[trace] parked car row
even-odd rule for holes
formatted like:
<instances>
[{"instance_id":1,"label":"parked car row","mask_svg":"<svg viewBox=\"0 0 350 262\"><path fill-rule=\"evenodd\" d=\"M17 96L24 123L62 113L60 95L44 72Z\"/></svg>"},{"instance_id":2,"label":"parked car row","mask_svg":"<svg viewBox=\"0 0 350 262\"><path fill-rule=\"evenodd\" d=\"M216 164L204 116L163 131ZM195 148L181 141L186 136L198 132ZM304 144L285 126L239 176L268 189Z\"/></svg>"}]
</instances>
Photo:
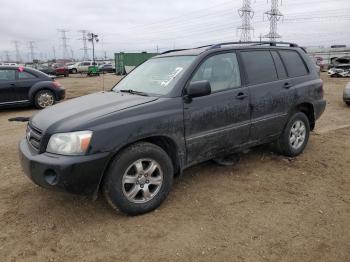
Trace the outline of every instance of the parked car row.
<instances>
[{"instance_id":1,"label":"parked car row","mask_svg":"<svg viewBox=\"0 0 350 262\"><path fill-rule=\"evenodd\" d=\"M93 66L97 66L102 72L115 72L115 67L111 64L106 64L105 62L97 61L96 60L95 65L93 61L82 61L84 62L79 62L72 64L68 65L68 69L70 73L74 74L79 73L86 73L89 71L89 67Z\"/></svg>"},{"instance_id":2,"label":"parked car row","mask_svg":"<svg viewBox=\"0 0 350 262\"><path fill-rule=\"evenodd\" d=\"M69 75L69 71L67 67L65 65L61 64L53 64L52 66L48 66L40 64L33 64L28 66L29 67L36 69L40 71L49 75L56 76L61 76L68 77Z\"/></svg>"}]
</instances>

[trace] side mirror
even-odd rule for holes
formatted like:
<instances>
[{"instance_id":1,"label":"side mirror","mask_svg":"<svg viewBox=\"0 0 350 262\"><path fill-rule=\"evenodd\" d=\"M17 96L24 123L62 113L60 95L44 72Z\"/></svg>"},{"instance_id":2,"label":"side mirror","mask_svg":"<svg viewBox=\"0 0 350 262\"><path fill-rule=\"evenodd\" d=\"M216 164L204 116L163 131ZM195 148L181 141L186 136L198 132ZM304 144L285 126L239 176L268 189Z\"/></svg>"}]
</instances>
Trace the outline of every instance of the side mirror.
<instances>
[{"instance_id":1,"label":"side mirror","mask_svg":"<svg viewBox=\"0 0 350 262\"><path fill-rule=\"evenodd\" d=\"M189 84L186 89L186 95L188 98L192 98L210 95L211 93L211 87L210 82L206 80L201 80L203 81L196 81Z\"/></svg>"}]
</instances>

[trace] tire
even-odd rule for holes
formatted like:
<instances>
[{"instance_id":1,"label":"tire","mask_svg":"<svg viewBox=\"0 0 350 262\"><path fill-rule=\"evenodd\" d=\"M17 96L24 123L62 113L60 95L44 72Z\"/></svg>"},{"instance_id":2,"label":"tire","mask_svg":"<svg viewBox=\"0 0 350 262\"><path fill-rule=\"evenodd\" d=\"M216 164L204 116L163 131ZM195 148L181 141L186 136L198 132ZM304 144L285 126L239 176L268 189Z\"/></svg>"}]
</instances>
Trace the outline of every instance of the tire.
<instances>
[{"instance_id":1,"label":"tire","mask_svg":"<svg viewBox=\"0 0 350 262\"><path fill-rule=\"evenodd\" d=\"M41 109L51 106L55 103L55 96L52 91L48 90L45 89L38 92L36 94L34 98L34 103L36 108Z\"/></svg>"},{"instance_id":2,"label":"tire","mask_svg":"<svg viewBox=\"0 0 350 262\"><path fill-rule=\"evenodd\" d=\"M346 101L346 103L345 101L346 105L350 106L350 101Z\"/></svg>"},{"instance_id":3,"label":"tire","mask_svg":"<svg viewBox=\"0 0 350 262\"><path fill-rule=\"evenodd\" d=\"M78 72L76 68L74 68L71 70L72 74L77 74Z\"/></svg>"},{"instance_id":4,"label":"tire","mask_svg":"<svg viewBox=\"0 0 350 262\"><path fill-rule=\"evenodd\" d=\"M277 149L280 154L290 157L294 157L300 155L303 151L307 145L310 133L310 127L309 120L305 114L301 112L297 112L289 120L285 127L283 132L280 137L277 141Z\"/></svg>"},{"instance_id":5,"label":"tire","mask_svg":"<svg viewBox=\"0 0 350 262\"><path fill-rule=\"evenodd\" d=\"M174 175L173 166L171 160L165 151L161 148L153 144L141 142L133 145L125 149L114 158L106 174L103 184L103 192L107 201L114 209L118 209L123 212L129 215L137 215L152 211L158 207L168 195L172 186ZM143 172L152 166L154 167L154 172Z\"/></svg>"}]
</instances>

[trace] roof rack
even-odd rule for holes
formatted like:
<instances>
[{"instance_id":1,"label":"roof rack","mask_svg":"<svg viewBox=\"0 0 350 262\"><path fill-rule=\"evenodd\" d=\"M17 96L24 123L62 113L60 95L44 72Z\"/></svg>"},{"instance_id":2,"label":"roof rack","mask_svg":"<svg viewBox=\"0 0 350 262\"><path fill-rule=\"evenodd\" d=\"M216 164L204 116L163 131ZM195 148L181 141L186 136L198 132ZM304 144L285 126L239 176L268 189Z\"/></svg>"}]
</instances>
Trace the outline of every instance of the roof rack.
<instances>
[{"instance_id":1,"label":"roof rack","mask_svg":"<svg viewBox=\"0 0 350 262\"><path fill-rule=\"evenodd\" d=\"M252 41L244 42L240 41L238 42L228 42L216 44L209 47L208 50L211 49L220 48L225 45L248 45L255 46L266 45L273 46L282 45L286 45L290 47L298 47L298 45L294 43L286 42L278 42L260 41Z\"/></svg>"},{"instance_id":2,"label":"roof rack","mask_svg":"<svg viewBox=\"0 0 350 262\"><path fill-rule=\"evenodd\" d=\"M217 48L221 48L222 46L231 45L241 45L260 46L264 45L273 46L280 46L282 45L292 47L299 47L298 44L289 42L279 42L259 41L252 41L244 42L240 41L238 42L227 42L216 44L201 46L193 48L177 49L169 50L162 53L160 55L165 54L173 52L188 50L204 48L207 47L206 51L207 50L215 49Z\"/></svg>"},{"instance_id":3,"label":"roof rack","mask_svg":"<svg viewBox=\"0 0 350 262\"><path fill-rule=\"evenodd\" d=\"M161 55L173 52L182 51L187 50L189 49L175 49L171 50L168 50L164 52L160 53L160 55Z\"/></svg>"}]
</instances>

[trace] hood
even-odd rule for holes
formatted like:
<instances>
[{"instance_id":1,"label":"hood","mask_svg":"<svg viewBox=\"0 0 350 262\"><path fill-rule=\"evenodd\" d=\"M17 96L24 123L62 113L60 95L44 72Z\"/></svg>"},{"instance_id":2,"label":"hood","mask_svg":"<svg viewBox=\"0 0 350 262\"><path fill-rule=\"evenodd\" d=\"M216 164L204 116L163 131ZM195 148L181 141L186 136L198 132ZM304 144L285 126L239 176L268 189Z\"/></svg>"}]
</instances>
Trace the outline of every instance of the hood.
<instances>
[{"instance_id":1,"label":"hood","mask_svg":"<svg viewBox=\"0 0 350 262\"><path fill-rule=\"evenodd\" d=\"M99 117L136 106L154 101L158 99L157 97L152 97L142 96L124 93L119 93L110 91L112 92L101 92L88 95L63 102L43 110L32 117L30 123L45 132L49 128L58 129L58 132L69 130L69 131L82 125L85 125L89 122Z\"/></svg>"}]
</instances>

